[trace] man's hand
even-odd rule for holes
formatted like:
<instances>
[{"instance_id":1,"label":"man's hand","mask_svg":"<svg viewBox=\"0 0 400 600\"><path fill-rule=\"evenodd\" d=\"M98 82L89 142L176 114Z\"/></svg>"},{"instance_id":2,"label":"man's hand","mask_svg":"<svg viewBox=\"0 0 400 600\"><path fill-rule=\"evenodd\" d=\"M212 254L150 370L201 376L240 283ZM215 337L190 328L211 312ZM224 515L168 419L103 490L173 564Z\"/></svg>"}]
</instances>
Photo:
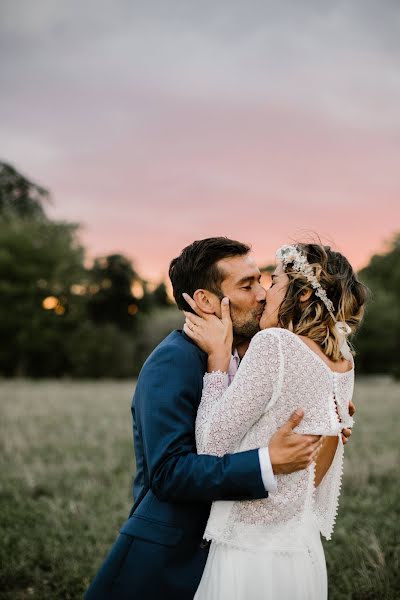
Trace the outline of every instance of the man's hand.
<instances>
[{"instance_id":1,"label":"man's hand","mask_svg":"<svg viewBox=\"0 0 400 600\"><path fill-rule=\"evenodd\" d=\"M288 474L299 470L306 469L315 459L320 449L323 440L322 436L297 434L292 431L300 423L305 413L301 410L296 410L291 416L289 420L273 435L268 446L269 454L274 474Z\"/></svg>"}]
</instances>

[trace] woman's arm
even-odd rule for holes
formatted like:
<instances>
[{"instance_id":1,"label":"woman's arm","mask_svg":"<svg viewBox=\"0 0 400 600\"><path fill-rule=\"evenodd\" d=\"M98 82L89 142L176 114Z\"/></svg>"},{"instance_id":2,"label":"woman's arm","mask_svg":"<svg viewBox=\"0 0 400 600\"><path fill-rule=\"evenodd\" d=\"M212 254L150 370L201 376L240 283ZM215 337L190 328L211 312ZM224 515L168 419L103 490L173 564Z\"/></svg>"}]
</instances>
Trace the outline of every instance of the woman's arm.
<instances>
[{"instance_id":1,"label":"woman's arm","mask_svg":"<svg viewBox=\"0 0 400 600\"><path fill-rule=\"evenodd\" d=\"M269 332L264 331L259 333L254 337L230 387L228 388L227 375L220 372L209 373L205 374L202 398L198 411L196 422L196 440L198 452L221 456L227 452L234 450L251 427L260 417L263 413L267 404L272 397L279 378L279 371L281 367L281 355L279 339Z\"/></svg>"},{"instance_id":2,"label":"woman's arm","mask_svg":"<svg viewBox=\"0 0 400 600\"><path fill-rule=\"evenodd\" d=\"M228 448L233 451L246 433L261 415L265 409L266 403L271 399L274 387L277 383L281 360L280 342L276 335L266 331L260 332L253 338L232 384L228 390L228 379L227 372L232 350L232 322L230 317L229 298L224 298L221 303L221 320L212 314L204 314L189 295L183 295L196 314L185 312L186 318L185 331L208 356L208 372L204 377L203 393L196 420L196 442L198 452L221 456L227 452Z\"/></svg>"},{"instance_id":3,"label":"woman's arm","mask_svg":"<svg viewBox=\"0 0 400 600\"><path fill-rule=\"evenodd\" d=\"M221 302L221 320L215 316L203 313L194 300L189 295L184 294L185 299L196 314L186 313L185 333L208 355L208 371L214 370L219 372L206 374L201 405L197 414L196 429L196 444L198 453L208 452L218 456L225 454L226 448L234 450L244 435L265 409L266 403L277 395L283 362L279 337L270 330L258 333L253 339L231 387L227 390L228 382L227 371L232 350L232 324L230 318L228 298ZM268 448L272 466L275 473L287 474L308 467L312 462L318 450L320 437L294 433L293 428L298 426L303 416L303 411L295 411L284 425L272 436ZM251 367L247 374L247 362ZM235 416L231 414L232 410L236 411Z\"/></svg>"}]
</instances>

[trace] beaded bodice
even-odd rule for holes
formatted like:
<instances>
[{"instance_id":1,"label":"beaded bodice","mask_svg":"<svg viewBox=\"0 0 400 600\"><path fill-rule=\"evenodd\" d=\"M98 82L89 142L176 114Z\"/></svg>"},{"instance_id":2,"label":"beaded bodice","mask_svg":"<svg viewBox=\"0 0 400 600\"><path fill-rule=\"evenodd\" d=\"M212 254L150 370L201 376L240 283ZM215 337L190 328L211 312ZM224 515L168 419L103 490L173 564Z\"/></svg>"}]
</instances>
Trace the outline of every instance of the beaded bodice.
<instances>
[{"instance_id":1,"label":"beaded bodice","mask_svg":"<svg viewBox=\"0 0 400 600\"><path fill-rule=\"evenodd\" d=\"M265 447L274 433L285 423L296 408L304 409L304 418L295 432L338 436L338 446L333 462L318 488L314 489L314 466L288 475L277 475L277 489L265 499L249 501L217 502L213 504L205 535L209 539L213 539L241 546L254 543L265 533L270 535L284 525L289 529L294 522L299 522L308 510L314 512L323 535L329 539L333 530L339 497L343 456L343 449L340 433L342 429L353 425L353 419L349 416L348 407L353 393L354 370L344 373L336 373L296 335L284 329L272 328L260 332L254 337L234 379L229 388L226 374L219 372L205 374L203 393L196 420L196 437L198 452L222 456L226 453Z\"/></svg>"}]
</instances>

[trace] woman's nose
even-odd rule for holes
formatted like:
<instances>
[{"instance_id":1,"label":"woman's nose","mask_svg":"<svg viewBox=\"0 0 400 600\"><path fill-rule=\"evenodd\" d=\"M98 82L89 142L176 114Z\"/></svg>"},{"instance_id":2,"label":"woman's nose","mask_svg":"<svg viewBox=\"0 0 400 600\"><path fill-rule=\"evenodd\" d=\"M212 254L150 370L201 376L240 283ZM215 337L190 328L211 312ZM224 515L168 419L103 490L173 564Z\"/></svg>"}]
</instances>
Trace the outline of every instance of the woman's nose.
<instances>
[{"instance_id":1,"label":"woman's nose","mask_svg":"<svg viewBox=\"0 0 400 600\"><path fill-rule=\"evenodd\" d=\"M260 285L258 290L257 293L256 298L258 302L265 302L266 298L266 290Z\"/></svg>"}]
</instances>

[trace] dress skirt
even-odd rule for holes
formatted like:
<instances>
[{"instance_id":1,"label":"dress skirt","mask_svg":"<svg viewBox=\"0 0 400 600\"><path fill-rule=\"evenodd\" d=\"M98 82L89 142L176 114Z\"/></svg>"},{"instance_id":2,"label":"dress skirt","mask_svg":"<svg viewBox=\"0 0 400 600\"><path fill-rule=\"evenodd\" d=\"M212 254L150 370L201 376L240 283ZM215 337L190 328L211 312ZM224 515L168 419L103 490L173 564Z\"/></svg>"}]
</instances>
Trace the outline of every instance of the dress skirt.
<instances>
[{"instance_id":1,"label":"dress skirt","mask_svg":"<svg viewBox=\"0 0 400 600\"><path fill-rule=\"evenodd\" d=\"M286 539L280 534L275 542L273 536L258 548L250 549L237 548L228 544L212 541L204 573L195 596L195 600L327 600L327 578L325 558L319 531L314 517L310 512L301 523L295 526L295 537L293 529Z\"/></svg>"}]
</instances>

